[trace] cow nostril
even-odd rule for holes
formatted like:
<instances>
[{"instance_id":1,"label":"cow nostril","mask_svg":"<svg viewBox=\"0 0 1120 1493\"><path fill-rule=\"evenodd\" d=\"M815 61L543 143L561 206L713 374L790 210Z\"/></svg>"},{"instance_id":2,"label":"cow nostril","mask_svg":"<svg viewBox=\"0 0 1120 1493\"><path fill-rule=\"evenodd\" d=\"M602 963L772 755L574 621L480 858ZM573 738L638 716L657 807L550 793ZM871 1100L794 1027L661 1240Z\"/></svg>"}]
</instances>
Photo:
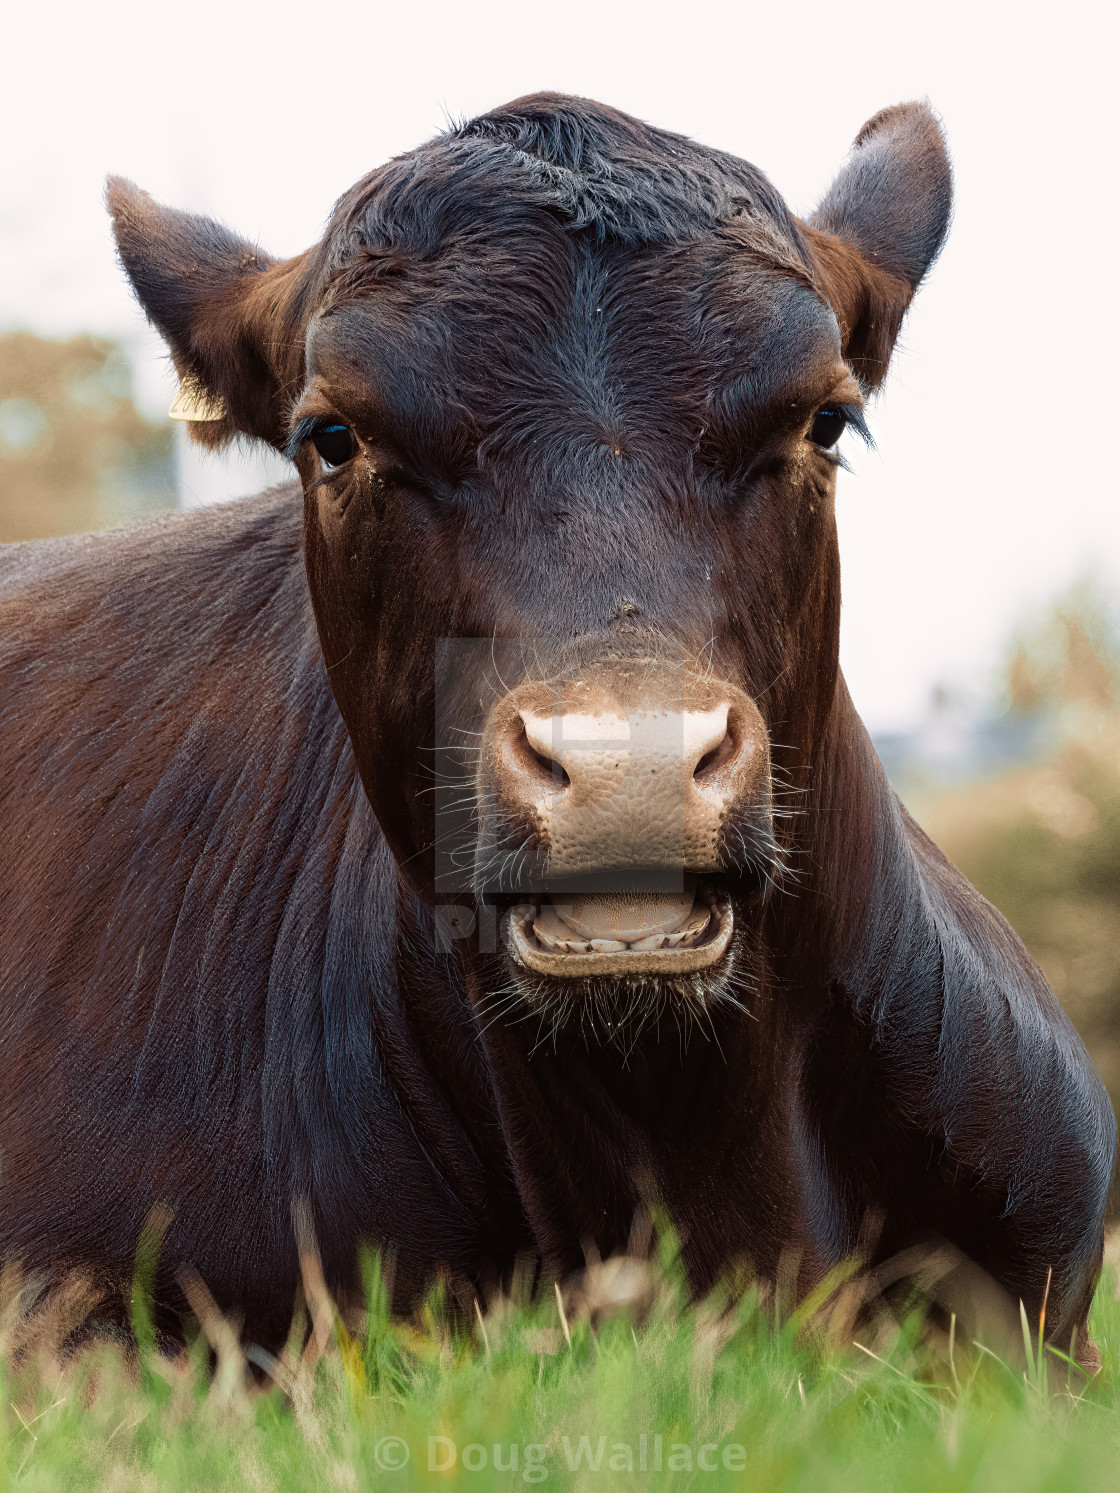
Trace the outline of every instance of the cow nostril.
<instances>
[{"instance_id":1,"label":"cow nostril","mask_svg":"<svg viewBox=\"0 0 1120 1493\"><path fill-rule=\"evenodd\" d=\"M736 755L738 743L729 729L717 744L701 757L696 766L693 775L694 779L701 779L711 776Z\"/></svg>"},{"instance_id":2,"label":"cow nostril","mask_svg":"<svg viewBox=\"0 0 1120 1493\"><path fill-rule=\"evenodd\" d=\"M523 727L518 744L519 750L523 763L534 776L547 778L554 788L564 789L570 786L570 778L560 762L549 758L533 747Z\"/></svg>"}]
</instances>

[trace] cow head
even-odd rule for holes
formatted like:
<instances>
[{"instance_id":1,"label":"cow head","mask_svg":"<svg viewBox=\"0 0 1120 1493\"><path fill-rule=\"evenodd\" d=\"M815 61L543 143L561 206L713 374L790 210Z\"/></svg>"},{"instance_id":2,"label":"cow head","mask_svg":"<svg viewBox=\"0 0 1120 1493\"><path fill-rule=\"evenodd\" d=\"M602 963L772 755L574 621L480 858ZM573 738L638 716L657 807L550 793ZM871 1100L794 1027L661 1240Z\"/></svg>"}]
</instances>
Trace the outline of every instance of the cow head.
<instances>
[{"instance_id":1,"label":"cow head","mask_svg":"<svg viewBox=\"0 0 1120 1493\"><path fill-rule=\"evenodd\" d=\"M341 198L317 247L278 263L213 223L163 208L124 181L108 188L120 254L146 311L167 340L206 444L247 434L291 454L304 481L306 566L328 674L369 796L404 875L437 903L469 890L501 915L498 951L517 998L555 1009L634 1010L735 998L735 974L771 887L786 875L801 832L786 769L815 761L837 701L839 589L833 491L844 429L863 430L863 401L881 383L905 309L944 239L951 175L938 125L924 104L891 107L868 122L818 211L800 223L756 168L587 101L537 95L488 114L377 170Z\"/></svg>"}]
</instances>

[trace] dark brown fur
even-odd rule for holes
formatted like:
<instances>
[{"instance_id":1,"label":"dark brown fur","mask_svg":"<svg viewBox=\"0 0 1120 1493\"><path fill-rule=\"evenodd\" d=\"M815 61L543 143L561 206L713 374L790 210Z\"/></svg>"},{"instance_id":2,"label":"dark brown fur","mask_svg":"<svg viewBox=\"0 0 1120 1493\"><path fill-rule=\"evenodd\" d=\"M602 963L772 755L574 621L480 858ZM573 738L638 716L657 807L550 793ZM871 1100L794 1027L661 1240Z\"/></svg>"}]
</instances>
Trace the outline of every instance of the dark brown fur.
<instances>
[{"instance_id":1,"label":"dark brown fur","mask_svg":"<svg viewBox=\"0 0 1120 1493\"><path fill-rule=\"evenodd\" d=\"M905 105L872 120L811 224L799 224L755 169L584 101L538 96L494 112L371 175L340 202L320 246L280 265L208 222L169 211L119 182L109 195L123 262L182 373L225 402L227 416L203 432L212 445L239 431L294 450L305 485L125 534L14 549L0 557L0 996L6 1081L0 1108L0 1250L37 1269L79 1264L125 1275L149 1208L172 1209L159 1289L171 1307L175 1264L188 1260L261 1340L283 1333L297 1276L290 1204L308 1198L331 1282L345 1290L362 1240L393 1245L403 1302L439 1267L476 1286L501 1277L525 1249L559 1272L625 1244L642 1188L666 1202L698 1289L740 1259L772 1278L793 1254L807 1283L859 1245L869 1217L881 1219L874 1254L946 1240L1034 1312L1053 1266L1049 1324L1062 1341L1084 1324L1099 1257L1116 1130L1103 1090L1075 1034L1009 927L939 855L892 795L838 672L839 578L830 459L805 438L815 412L853 372L868 392L881 382L903 314L948 225L949 165L930 111ZM440 640L481 638L497 674L582 666L638 646L733 680L760 704L791 806L764 850L730 824L724 854L739 927L729 963L705 988L702 1026L635 1029L633 990L621 1038L565 1020L543 1034L525 983L492 934L502 904L479 861L469 896L437 889L430 770ZM326 474L309 442L327 417L357 431L363 459ZM452 702L475 727L498 686L487 663L454 676ZM510 832L479 802L477 830L492 864L509 864ZM445 905L467 897L477 929L449 941Z\"/></svg>"}]
</instances>

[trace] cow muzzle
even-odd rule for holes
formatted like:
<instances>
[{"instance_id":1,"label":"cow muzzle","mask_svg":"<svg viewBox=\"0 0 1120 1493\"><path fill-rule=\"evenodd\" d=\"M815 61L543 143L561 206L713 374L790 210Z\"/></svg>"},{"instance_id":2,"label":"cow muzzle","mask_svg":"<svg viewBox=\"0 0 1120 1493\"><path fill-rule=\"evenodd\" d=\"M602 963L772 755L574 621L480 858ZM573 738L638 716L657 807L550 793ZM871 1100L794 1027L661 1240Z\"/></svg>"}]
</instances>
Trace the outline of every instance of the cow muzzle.
<instances>
[{"instance_id":1,"label":"cow muzzle","mask_svg":"<svg viewBox=\"0 0 1120 1493\"><path fill-rule=\"evenodd\" d=\"M733 933L733 910L720 875L727 867L725 844L728 824L769 801L769 739L758 709L744 692L722 681L651 680L632 668L618 685L582 680L561 685L523 684L500 700L487 721L480 764L486 789L497 798L503 820L536 841L544 870L533 894L510 909L506 945L516 962L537 973L557 977L689 974L716 963L727 950Z\"/></svg>"}]
</instances>

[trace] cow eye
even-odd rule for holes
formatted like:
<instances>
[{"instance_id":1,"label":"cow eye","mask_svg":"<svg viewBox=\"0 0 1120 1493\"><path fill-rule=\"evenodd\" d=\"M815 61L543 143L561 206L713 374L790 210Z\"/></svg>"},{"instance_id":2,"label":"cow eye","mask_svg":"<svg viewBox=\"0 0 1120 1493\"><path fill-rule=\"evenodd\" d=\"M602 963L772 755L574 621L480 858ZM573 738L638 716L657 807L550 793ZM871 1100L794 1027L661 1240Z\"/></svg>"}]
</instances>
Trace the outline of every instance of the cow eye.
<instances>
[{"instance_id":1,"label":"cow eye","mask_svg":"<svg viewBox=\"0 0 1120 1493\"><path fill-rule=\"evenodd\" d=\"M809 432L809 440L823 449L830 449L838 442L848 423L846 415L840 410L826 407L818 411Z\"/></svg>"},{"instance_id":2,"label":"cow eye","mask_svg":"<svg viewBox=\"0 0 1120 1493\"><path fill-rule=\"evenodd\" d=\"M357 445L355 438L349 427L339 423L323 423L315 427L311 434L310 439L325 465L330 468L336 468L351 460L356 453Z\"/></svg>"}]
</instances>

